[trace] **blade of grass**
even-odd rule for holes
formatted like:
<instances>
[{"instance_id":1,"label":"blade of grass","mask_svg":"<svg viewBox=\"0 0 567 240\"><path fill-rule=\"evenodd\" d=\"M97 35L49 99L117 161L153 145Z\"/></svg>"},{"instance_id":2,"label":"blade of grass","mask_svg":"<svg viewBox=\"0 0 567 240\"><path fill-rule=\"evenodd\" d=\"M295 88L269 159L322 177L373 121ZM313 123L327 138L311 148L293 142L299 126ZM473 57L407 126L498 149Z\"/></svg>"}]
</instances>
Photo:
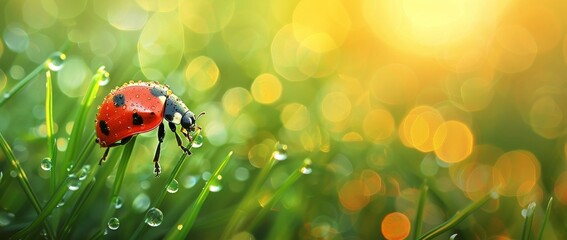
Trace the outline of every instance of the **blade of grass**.
<instances>
[{"instance_id":1,"label":"blade of grass","mask_svg":"<svg viewBox=\"0 0 567 240\"><path fill-rule=\"evenodd\" d=\"M536 205L536 203L535 202L531 202L525 210L526 210L526 214L524 223L523 227L522 240L529 240L531 236L532 230L532 226L534 213Z\"/></svg>"},{"instance_id":2,"label":"blade of grass","mask_svg":"<svg viewBox=\"0 0 567 240\"><path fill-rule=\"evenodd\" d=\"M90 194L96 182L91 178L90 180L86 180L88 181L88 185L87 185L74 206L72 211L68 218L67 217L59 230L58 235L59 239L69 239L69 233L70 235L72 229L72 225L69 223L74 223L77 219L79 215L78 216L79 209L82 209L88 197L90 197Z\"/></svg>"},{"instance_id":3,"label":"blade of grass","mask_svg":"<svg viewBox=\"0 0 567 240\"><path fill-rule=\"evenodd\" d=\"M50 193L54 193L52 192L55 191L57 181L56 178L57 161L55 157L56 150L56 146L55 141L53 135L53 123L52 90L52 86L51 71L47 70L46 73L46 96L45 105L46 127L47 145L49 152L49 158L51 159L51 163L53 171L50 172L51 175L50 180Z\"/></svg>"},{"instance_id":4,"label":"blade of grass","mask_svg":"<svg viewBox=\"0 0 567 240\"><path fill-rule=\"evenodd\" d=\"M37 197L33 191L29 182L27 176L25 172L13 154L13 152L10 147L1 133L0 134L0 145L6 157L10 162L12 166L17 173L17 178L20 185L31 202L34 208L39 215L43 211L40 205ZM50 239L54 239L54 233L51 227L48 222L44 222L45 229Z\"/></svg>"},{"instance_id":5,"label":"blade of grass","mask_svg":"<svg viewBox=\"0 0 567 240\"><path fill-rule=\"evenodd\" d=\"M99 82L103 80L104 78L108 78L109 74L102 65L93 76L90 83L87 91L83 98L79 109L75 117L75 119L71 133L66 153L64 160L63 165L65 169L69 168L73 163L72 159L77 156L76 155L82 137L87 116L89 111L98 91L99 87ZM61 171L60 175L61 174L65 174L65 171Z\"/></svg>"},{"instance_id":6,"label":"blade of grass","mask_svg":"<svg viewBox=\"0 0 567 240\"><path fill-rule=\"evenodd\" d=\"M266 164L262 169L259 174L255 179L252 185L247 192L240 202L235 212L230 219L227 225L223 234L222 239L227 239L231 236L235 234L241 227L244 222L248 217L251 213L252 210L259 207L255 198L260 187L265 181L269 173L277 161L274 157L275 155L275 150L271 155Z\"/></svg>"},{"instance_id":7,"label":"blade of grass","mask_svg":"<svg viewBox=\"0 0 567 240\"><path fill-rule=\"evenodd\" d=\"M309 167L312 160L306 159L302 165L298 168L292 172L292 173L276 191L266 202L258 214L254 217L252 222L250 226L250 231L256 228L260 221L262 221L265 216L275 205L282 198L284 194L292 185L296 183L299 178L304 174L302 170Z\"/></svg>"},{"instance_id":8,"label":"blade of grass","mask_svg":"<svg viewBox=\"0 0 567 240\"><path fill-rule=\"evenodd\" d=\"M458 212L452 217L445 222L423 235L418 239L422 240L431 239L447 231L455 226L491 199L494 193L491 192L483 197L483 198L471 204L464 209Z\"/></svg>"},{"instance_id":9,"label":"blade of grass","mask_svg":"<svg viewBox=\"0 0 567 240\"><path fill-rule=\"evenodd\" d=\"M414 239L421 235L421 232L423 220L423 214L427 196L428 188L427 180L425 180L422 186L420 191L420 195L417 208L415 221L414 222L413 234L412 235Z\"/></svg>"},{"instance_id":10,"label":"blade of grass","mask_svg":"<svg viewBox=\"0 0 567 240\"><path fill-rule=\"evenodd\" d=\"M49 68L48 66L50 62L52 62L57 58L62 61L64 61L66 57L65 53L57 52L52 54L49 58L44 61L44 63L39 65L13 87L8 91L3 93L0 102L0 106L4 105L11 98L20 91L36 77L40 74L45 70Z\"/></svg>"},{"instance_id":11,"label":"blade of grass","mask_svg":"<svg viewBox=\"0 0 567 240\"><path fill-rule=\"evenodd\" d=\"M166 239L186 239L187 235L192 227L199 212L210 191L209 189L213 181L215 181L228 163L233 153L232 151L227 154L225 158L217 168L211 177L206 183L193 205L185 211L174 226L179 226L176 228L172 228L166 236Z\"/></svg>"},{"instance_id":12,"label":"blade of grass","mask_svg":"<svg viewBox=\"0 0 567 240\"><path fill-rule=\"evenodd\" d=\"M112 195L110 196L109 205L105 214L101 222L100 230L103 234L105 231L108 219L113 215L116 209L116 201L118 201L119 196L124 177L131 155L136 139L135 135L127 144L123 149L122 155L119 164L116 174L113 186Z\"/></svg>"},{"instance_id":13,"label":"blade of grass","mask_svg":"<svg viewBox=\"0 0 567 240\"><path fill-rule=\"evenodd\" d=\"M550 197L550 198L547 205L545 214L542 225L540 229L539 235L538 239L541 240L543 239L544 231L545 228L547 224L547 222L549 218L550 212L551 214L551 209L553 201L553 197Z\"/></svg>"},{"instance_id":14,"label":"blade of grass","mask_svg":"<svg viewBox=\"0 0 567 240\"><path fill-rule=\"evenodd\" d=\"M163 188L158 197L150 207L151 209L152 207L159 208L164 199L167 193L167 186L176 178L182 167L188 154L182 154L176 164L168 178L166 182L166 186ZM147 226L143 220L140 224L130 239L138 239L140 234L145 231ZM191 142L185 147L191 151L194 141L201 135L201 130L202 129L198 128L195 133L193 137Z\"/></svg>"}]
</instances>

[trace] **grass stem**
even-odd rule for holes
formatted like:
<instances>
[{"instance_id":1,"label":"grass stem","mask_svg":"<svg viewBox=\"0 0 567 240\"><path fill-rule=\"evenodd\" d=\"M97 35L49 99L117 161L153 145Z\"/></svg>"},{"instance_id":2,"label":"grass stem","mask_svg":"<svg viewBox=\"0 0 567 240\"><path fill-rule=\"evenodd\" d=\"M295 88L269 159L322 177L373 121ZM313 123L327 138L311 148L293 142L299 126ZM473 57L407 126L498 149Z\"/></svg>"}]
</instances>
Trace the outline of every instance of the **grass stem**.
<instances>
[{"instance_id":1,"label":"grass stem","mask_svg":"<svg viewBox=\"0 0 567 240\"><path fill-rule=\"evenodd\" d=\"M427 182L427 180L424 180L420 191L420 195L417 208L415 221L414 222L413 234L412 235L414 239L421 235L422 226L423 220L423 214L427 197L428 190L429 188Z\"/></svg>"},{"instance_id":2,"label":"grass stem","mask_svg":"<svg viewBox=\"0 0 567 240\"><path fill-rule=\"evenodd\" d=\"M217 168L211 177L206 183L193 205L185 211L174 226L178 226L176 228L172 228L166 236L165 239L171 240L172 239L186 239L189 232L192 227L199 212L210 191L210 187L213 182L216 181L221 172L225 168L234 152L230 151L221 163Z\"/></svg>"},{"instance_id":3,"label":"grass stem","mask_svg":"<svg viewBox=\"0 0 567 240\"><path fill-rule=\"evenodd\" d=\"M449 230L465 219L468 216L478 209L482 206L492 198L493 192L489 193L479 200L471 204L464 209L458 212L452 217L445 222L438 226L433 229L420 237L418 238L421 240L425 240L432 239L437 236Z\"/></svg>"},{"instance_id":4,"label":"grass stem","mask_svg":"<svg viewBox=\"0 0 567 240\"><path fill-rule=\"evenodd\" d=\"M553 197L550 197L550 198L547 205L545 214L542 225L541 226L538 239L541 240L543 239L544 231L548 221L552 206L553 201Z\"/></svg>"},{"instance_id":5,"label":"grass stem","mask_svg":"<svg viewBox=\"0 0 567 240\"><path fill-rule=\"evenodd\" d=\"M39 215L43 211L40 205L37 197L33 191L30 184L26 174L19 162L15 157L10 147L1 133L0 134L0 145L6 157L10 162L12 166L17 173L17 179L28 198L31 202L34 208ZM53 230L48 222L43 222L47 233L50 240L55 238Z\"/></svg>"}]
</instances>

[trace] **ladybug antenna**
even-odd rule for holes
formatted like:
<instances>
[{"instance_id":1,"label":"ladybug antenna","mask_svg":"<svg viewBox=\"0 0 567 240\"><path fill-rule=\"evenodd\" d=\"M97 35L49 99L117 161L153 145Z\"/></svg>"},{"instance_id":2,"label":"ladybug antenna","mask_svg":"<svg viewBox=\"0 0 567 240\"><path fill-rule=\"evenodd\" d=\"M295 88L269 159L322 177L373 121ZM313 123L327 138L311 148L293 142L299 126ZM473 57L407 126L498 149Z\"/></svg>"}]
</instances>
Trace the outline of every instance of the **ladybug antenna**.
<instances>
[{"instance_id":1,"label":"ladybug antenna","mask_svg":"<svg viewBox=\"0 0 567 240\"><path fill-rule=\"evenodd\" d=\"M199 113L196 117L196 121L197 120L203 115L205 115L205 112L203 112Z\"/></svg>"}]
</instances>

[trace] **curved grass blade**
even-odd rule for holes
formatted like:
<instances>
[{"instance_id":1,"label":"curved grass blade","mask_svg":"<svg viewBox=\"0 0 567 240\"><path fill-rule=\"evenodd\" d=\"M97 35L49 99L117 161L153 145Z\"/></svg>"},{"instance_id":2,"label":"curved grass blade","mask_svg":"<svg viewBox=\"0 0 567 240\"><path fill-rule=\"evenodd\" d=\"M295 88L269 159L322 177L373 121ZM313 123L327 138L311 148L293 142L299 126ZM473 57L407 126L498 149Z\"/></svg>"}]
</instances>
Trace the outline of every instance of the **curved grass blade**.
<instances>
[{"instance_id":1,"label":"curved grass blade","mask_svg":"<svg viewBox=\"0 0 567 240\"><path fill-rule=\"evenodd\" d=\"M492 198L493 193L491 192L486 195L481 199L471 204L461 211L457 212L455 215L445 222L420 237L419 239L422 240L432 239L437 236L449 230L455 226L475 211L482 206Z\"/></svg>"},{"instance_id":2,"label":"curved grass blade","mask_svg":"<svg viewBox=\"0 0 567 240\"><path fill-rule=\"evenodd\" d=\"M523 227L522 240L529 240L531 236L532 230L532 226L535 208L536 207L536 203L535 202L531 202L525 210L526 212L525 219Z\"/></svg>"},{"instance_id":3,"label":"curved grass blade","mask_svg":"<svg viewBox=\"0 0 567 240\"><path fill-rule=\"evenodd\" d=\"M64 61L66 57L65 53L57 52L52 54L49 58L44 61L44 63L39 65L13 87L8 91L3 93L1 98L0 101L0 106L4 105L4 104L27 85L31 82L31 80L38 76L42 71L44 71L49 68L48 66L50 62L54 61L54 59L59 58L59 59Z\"/></svg>"},{"instance_id":4,"label":"curved grass blade","mask_svg":"<svg viewBox=\"0 0 567 240\"><path fill-rule=\"evenodd\" d=\"M182 167L184 163L186 158L188 155L184 153L180 157L168 178L166 182L166 186L163 188L155 202L150 206L150 208L154 207L159 208L165 197L167 193L167 186L176 178ZM147 226L144 221L142 221L130 239L138 239L141 233L145 230ZM202 129L198 128L195 133L193 137L191 142L185 147L191 151L194 141L201 135L201 130Z\"/></svg>"},{"instance_id":5,"label":"curved grass blade","mask_svg":"<svg viewBox=\"0 0 567 240\"><path fill-rule=\"evenodd\" d=\"M302 169L309 167L311 163L311 160L306 159L303 164L292 173L277 190L266 202L259 212L254 218L250 226L250 230L254 229L259 223L259 222L263 220L265 215L268 213L283 196L286 191L293 185L296 183L299 178L303 175Z\"/></svg>"},{"instance_id":6,"label":"curved grass blade","mask_svg":"<svg viewBox=\"0 0 567 240\"><path fill-rule=\"evenodd\" d=\"M90 83L87 91L82 100L81 105L76 115L70 137L69 142L64 160L64 165L65 169L69 168L71 164L73 164L72 160L76 155L79 148L79 144L82 137L87 116L91 106L95 98L99 88L99 83L103 78L108 78L109 74L102 65L93 76ZM61 174L66 174L63 170Z\"/></svg>"},{"instance_id":7,"label":"curved grass blade","mask_svg":"<svg viewBox=\"0 0 567 240\"><path fill-rule=\"evenodd\" d=\"M414 226L412 237L413 235L414 239L418 237L421 233L423 220L423 214L427 196L427 193L429 188L427 182L427 180L425 180L421 188L420 195L417 208L415 221L414 222Z\"/></svg>"},{"instance_id":8,"label":"curved grass blade","mask_svg":"<svg viewBox=\"0 0 567 240\"><path fill-rule=\"evenodd\" d=\"M261 170L259 174L255 179L252 185L238 205L237 209L230 219L224 231L222 238L226 239L233 235L241 228L245 221L250 215L252 210L258 207L255 197L257 194L260 187L265 181L269 173L277 161L274 157L276 152L273 152L267 162Z\"/></svg>"},{"instance_id":9,"label":"curved grass blade","mask_svg":"<svg viewBox=\"0 0 567 240\"><path fill-rule=\"evenodd\" d=\"M179 226L176 228L172 228L168 234L166 235L166 239L186 239L187 235L192 227L199 212L210 191L209 189L213 181L215 181L228 163L233 153L231 150L227 155L221 163L217 168L211 177L209 181L207 181L193 205L184 212L180 218L175 226ZM178 227L181 226L181 228Z\"/></svg>"},{"instance_id":10,"label":"curved grass blade","mask_svg":"<svg viewBox=\"0 0 567 240\"><path fill-rule=\"evenodd\" d=\"M109 205L105 214L102 220L100 230L103 234L106 228L106 224L105 224L108 220L114 213L116 209L115 205L115 201L117 201L120 192L127 166L131 156L136 139L135 135L127 144L124 148L122 154L116 174L113 186L112 194L109 201Z\"/></svg>"},{"instance_id":11,"label":"curved grass blade","mask_svg":"<svg viewBox=\"0 0 567 240\"><path fill-rule=\"evenodd\" d=\"M34 208L38 214L41 214L42 209L36 196L32 189L25 172L19 163L19 162L15 157L10 147L1 133L0 134L0 145L6 157L10 162L12 166L17 173L17 179L28 198L31 202ZM48 222L44 222L44 226L48 235L52 240L54 237L54 233L51 227Z\"/></svg>"},{"instance_id":12,"label":"curved grass blade","mask_svg":"<svg viewBox=\"0 0 567 240\"><path fill-rule=\"evenodd\" d=\"M553 201L553 197L550 197L549 202L548 200L548 205L547 205L545 214L542 225L540 229L539 235L538 239L541 240L543 239L544 231L545 228L551 212L551 209Z\"/></svg>"},{"instance_id":13,"label":"curved grass blade","mask_svg":"<svg viewBox=\"0 0 567 240\"><path fill-rule=\"evenodd\" d=\"M46 73L46 94L45 107L46 125L46 129L47 145L49 153L49 156L51 160L52 168L50 180L50 194L55 190L57 181L56 177L57 177L56 171L57 167L57 160L55 156L56 152L56 146L53 134L54 130L53 125L53 113L52 100L53 102L52 93L52 84L51 71L47 70Z\"/></svg>"}]
</instances>

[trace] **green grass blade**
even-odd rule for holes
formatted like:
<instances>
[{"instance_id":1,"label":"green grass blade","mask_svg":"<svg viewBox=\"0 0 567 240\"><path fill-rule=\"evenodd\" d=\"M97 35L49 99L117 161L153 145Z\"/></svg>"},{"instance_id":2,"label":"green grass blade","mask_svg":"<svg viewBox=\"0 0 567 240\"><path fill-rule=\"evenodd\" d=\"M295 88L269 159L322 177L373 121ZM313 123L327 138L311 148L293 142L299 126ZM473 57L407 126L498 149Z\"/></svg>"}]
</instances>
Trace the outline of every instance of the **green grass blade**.
<instances>
[{"instance_id":1,"label":"green grass blade","mask_svg":"<svg viewBox=\"0 0 567 240\"><path fill-rule=\"evenodd\" d=\"M261 209L259 213L253 218L253 222L250 226L250 230L256 228L259 223L263 220L265 216L275 205L283 196L286 191L293 185L294 185L301 176L304 175L303 169L310 167L311 161L312 160L306 159L303 164L292 173L276 191L266 202L266 203Z\"/></svg>"},{"instance_id":2,"label":"green grass blade","mask_svg":"<svg viewBox=\"0 0 567 240\"><path fill-rule=\"evenodd\" d=\"M31 202L34 208L39 215L43 211L40 205L37 197L33 191L29 182L27 176L25 172L19 163L19 162L15 157L10 147L1 133L0 134L0 145L6 157L10 162L12 166L17 173L17 179L28 198ZM54 238L54 234L53 230L50 225L46 221L44 223L48 236L52 239Z\"/></svg>"},{"instance_id":3,"label":"green grass blade","mask_svg":"<svg viewBox=\"0 0 567 240\"><path fill-rule=\"evenodd\" d=\"M228 163L233 153L231 150L215 171L211 177L209 181L207 181L193 205L184 212L180 218L175 226L182 226L181 229L177 228L172 228L168 234L166 235L166 239L186 239L187 236L200 210L210 191L209 189L213 181L215 181Z\"/></svg>"},{"instance_id":4,"label":"green grass blade","mask_svg":"<svg viewBox=\"0 0 567 240\"><path fill-rule=\"evenodd\" d=\"M414 239L421 235L422 226L423 220L423 214L427 197L427 193L429 188L427 182L427 180L425 180L422 186L420 191L420 195L417 208L415 221L414 222L413 234L411 235L415 238Z\"/></svg>"},{"instance_id":5,"label":"green grass blade","mask_svg":"<svg viewBox=\"0 0 567 240\"><path fill-rule=\"evenodd\" d=\"M58 237L61 239L69 239L68 235L71 233L72 227L71 223L74 223L77 219L79 215L80 209L83 209L85 203L88 197L91 197L91 193L94 186L96 182L91 178L87 185L74 206L72 211L68 218L67 217L65 221L60 228L58 233Z\"/></svg>"},{"instance_id":6,"label":"green grass blade","mask_svg":"<svg viewBox=\"0 0 567 240\"><path fill-rule=\"evenodd\" d=\"M109 74L104 68L102 65L93 76L90 83L87 91L82 100L81 105L75 117L75 119L71 133L65 157L64 166L66 170L72 163L73 165L72 159L76 157L77 152L80 146L80 142L85 128L85 124L87 119L88 113L95 98L99 88L99 83L103 78L108 78ZM64 170L63 172L59 174L65 174ZM74 165L78 168L77 164Z\"/></svg>"},{"instance_id":7,"label":"green grass blade","mask_svg":"<svg viewBox=\"0 0 567 240\"><path fill-rule=\"evenodd\" d=\"M47 147L49 152L49 156L51 160L52 168L50 180L50 191L52 194L56 187L57 181L56 176L57 176L56 172L57 166L57 160L55 156L56 152L56 146L53 134L54 130L53 125L53 113L52 100L53 102L52 93L52 84L51 71L47 70L46 73L46 94L45 107L46 127Z\"/></svg>"},{"instance_id":8,"label":"green grass blade","mask_svg":"<svg viewBox=\"0 0 567 240\"><path fill-rule=\"evenodd\" d=\"M471 204L464 209L458 212L452 217L448 220L420 237L419 239L422 240L432 239L437 236L449 230L455 226L463 220L468 216L478 209L491 199L494 193L490 192L481 199Z\"/></svg>"},{"instance_id":9,"label":"green grass blade","mask_svg":"<svg viewBox=\"0 0 567 240\"><path fill-rule=\"evenodd\" d=\"M154 207L159 208L164 199L167 194L167 186L176 178L182 167L188 154L182 154L176 164L166 182L165 186L160 193L158 197L150 207L150 208ZM147 226L144 221L142 221L130 239L138 239L141 233L145 230ZM201 129L199 127L195 132L192 141L185 147L191 151L193 144L193 142L199 137L201 133Z\"/></svg>"},{"instance_id":10,"label":"green grass blade","mask_svg":"<svg viewBox=\"0 0 567 240\"><path fill-rule=\"evenodd\" d=\"M226 239L235 234L241 227L244 223L244 220L248 218L252 211L258 207L258 205L255 199L259 190L261 185L265 182L267 177L269 173L277 161L274 157L275 152L273 152L267 162L262 169L245 195L240 202L235 212L230 219L224 231L222 238Z\"/></svg>"},{"instance_id":11,"label":"green grass blade","mask_svg":"<svg viewBox=\"0 0 567 240\"><path fill-rule=\"evenodd\" d=\"M27 85L36 77L48 68L49 63L53 61L57 58L62 59L60 60L64 61L66 57L65 53L57 52L52 54L49 58L44 61L44 63L39 65L13 87L8 91L3 93L0 102L0 106L4 105L4 104L20 91Z\"/></svg>"},{"instance_id":12,"label":"green grass blade","mask_svg":"<svg viewBox=\"0 0 567 240\"><path fill-rule=\"evenodd\" d=\"M543 239L544 231L548 221L552 206L553 201L553 197L550 197L550 198L547 205L545 214L542 225L541 226L538 239L541 240Z\"/></svg>"},{"instance_id":13,"label":"green grass blade","mask_svg":"<svg viewBox=\"0 0 567 240\"><path fill-rule=\"evenodd\" d=\"M524 223L523 227L522 240L529 240L531 236L532 230L532 226L534 213L536 205L536 203L535 202L531 202L525 210L526 210L526 214Z\"/></svg>"},{"instance_id":14,"label":"green grass blade","mask_svg":"<svg viewBox=\"0 0 567 240\"><path fill-rule=\"evenodd\" d=\"M120 159L119 164L113 185L112 194L110 197L109 204L106 212L102 220L100 227L101 232L105 231L108 219L113 215L116 209L115 202L119 197L123 181L127 167L129 161L133 150L136 139L135 135L126 145L123 149L122 155Z\"/></svg>"}]
</instances>

